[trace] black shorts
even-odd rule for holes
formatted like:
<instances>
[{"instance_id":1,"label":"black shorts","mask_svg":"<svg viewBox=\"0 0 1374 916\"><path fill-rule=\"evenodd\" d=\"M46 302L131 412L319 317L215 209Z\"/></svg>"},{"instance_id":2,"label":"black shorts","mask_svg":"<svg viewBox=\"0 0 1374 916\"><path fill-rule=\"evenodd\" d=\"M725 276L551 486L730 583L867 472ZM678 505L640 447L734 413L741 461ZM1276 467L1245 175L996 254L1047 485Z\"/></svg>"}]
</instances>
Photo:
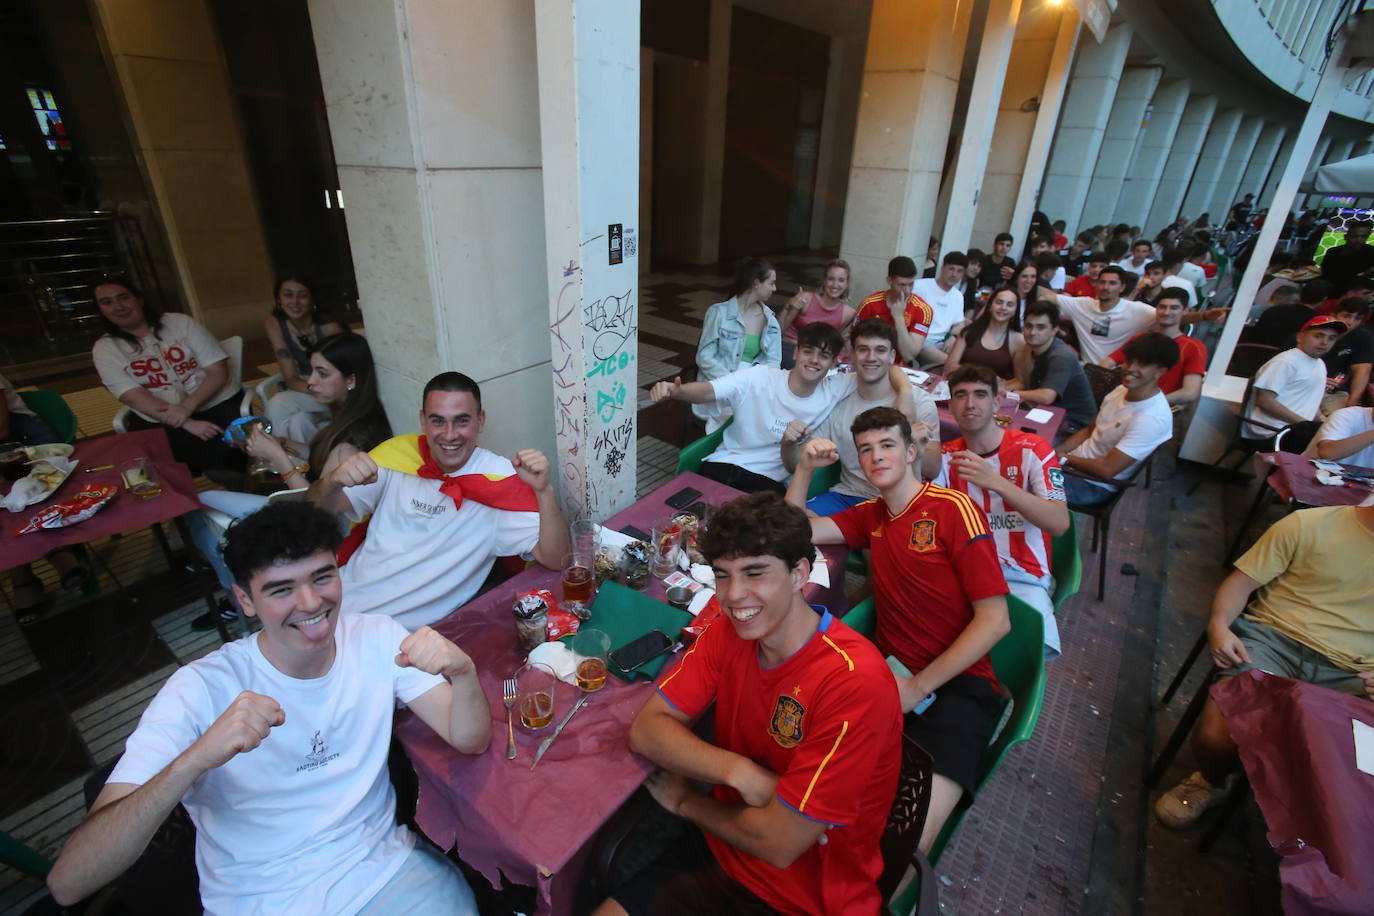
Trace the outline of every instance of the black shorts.
<instances>
[{"instance_id":1,"label":"black shorts","mask_svg":"<svg viewBox=\"0 0 1374 916\"><path fill-rule=\"evenodd\" d=\"M736 465L727 463L703 461L697 471L700 475L743 491L747 493L764 492L776 492L784 495L786 488L784 484Z\"/></svg>"},{"instance_id":2,"label":"black shorts","mask_svg":"<svg viewBox=\"0 0 1374 916\"><path fill-rule=\"evenodd\" d=\"M935 702L922 714L907 713L904 718L904 733L922 746L932 756L934 772L960 785L965 793L963 804L971 804L975 794L985 750L1001 717L1002 697L996 685L984 677L962 673L937 689Z\"/></svg>"},{"instance_id":3,"label":"black shorts","mask_svg":"<svg viewBox=\"0 0 1374 916\"><path fill-rule=\"evenodd\" d=\"M692 825L687 825L680 840L611 896L631 916L699 916L703 914L740 914L744 916L774 916L776 911L739 883L727 876L711 852L700 830Z\"/></svg>"}]
</instances>

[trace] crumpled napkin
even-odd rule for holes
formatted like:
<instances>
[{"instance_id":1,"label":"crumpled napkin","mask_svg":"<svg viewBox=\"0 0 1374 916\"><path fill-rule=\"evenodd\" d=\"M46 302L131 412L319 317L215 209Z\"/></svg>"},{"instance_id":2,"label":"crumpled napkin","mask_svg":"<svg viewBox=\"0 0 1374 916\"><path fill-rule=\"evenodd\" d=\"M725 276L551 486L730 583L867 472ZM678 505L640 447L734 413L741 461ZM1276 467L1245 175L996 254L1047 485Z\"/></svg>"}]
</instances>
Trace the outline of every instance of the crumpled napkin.
<instances>
[{"instance_id":1,"label":"crumpled napkin","mask_svg":"<svg viewBox=\"0 0 1374 916\"><path fill-rule=\"evenodd\" d=\"M77 466L79 460L65 457L53 457L38 461L30 462L31 470L29 475L14 483L9 494L4 497L3 504L4 508L12 512L16 512L44 499L53 492L44 482L33 475L33 470L39 470L40 466L49 465L65 477Z\"/></svg>"},{"instance_id":2,"label":"crumpled napkin","mask_svg":"<svg viewBox=\"0 0 1374 916\"><path fill-rule=\"evenodd\" d=\"M1345 482L1344 478L1338 474L1334 474L1324 469L1318 468L1315 473L1315 478L1319 483L1329 486L1344 486Z\"/></svg>"},{"instance_id":3,"label":"crumpled napkin","mask_svg":"<svg viewBox=\"0 0 1374 916\"><path fill-rule=\"evenodd\" d=\"M575 686L576 656L566 644L558 641L550 641L537 646L529 653L528 662L542 664L551 669L560 680Z\"/></svg>"}]
</instances>

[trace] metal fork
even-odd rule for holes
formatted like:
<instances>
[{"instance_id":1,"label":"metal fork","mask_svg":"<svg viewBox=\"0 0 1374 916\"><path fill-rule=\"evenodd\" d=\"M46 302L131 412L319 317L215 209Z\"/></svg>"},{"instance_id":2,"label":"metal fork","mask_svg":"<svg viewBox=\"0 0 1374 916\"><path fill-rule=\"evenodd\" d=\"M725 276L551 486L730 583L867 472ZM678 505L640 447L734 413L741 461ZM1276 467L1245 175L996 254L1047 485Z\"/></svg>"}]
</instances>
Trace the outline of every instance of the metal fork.
<instances>
[{"instance_id":1,"label":"metal fork","mask_svg":"<svg viewBox=\"0 0 1374 916\"><path fill-rule=\"evenodd\" d=\"M503 690L503 700L507 712L508 740L505 757L513 760L516 756L516 747L513 732L512 710L517 696L516 678L508 678L504 681Z\"/></svg>"}]
</instances>

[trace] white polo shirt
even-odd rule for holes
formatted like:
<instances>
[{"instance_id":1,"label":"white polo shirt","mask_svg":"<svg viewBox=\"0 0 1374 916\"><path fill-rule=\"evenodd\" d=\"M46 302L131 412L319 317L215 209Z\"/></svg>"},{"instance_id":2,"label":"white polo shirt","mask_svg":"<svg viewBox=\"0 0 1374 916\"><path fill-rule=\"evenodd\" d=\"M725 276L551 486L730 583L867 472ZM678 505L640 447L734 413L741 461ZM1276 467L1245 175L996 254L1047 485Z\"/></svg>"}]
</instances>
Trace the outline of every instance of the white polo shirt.
<instances>
[{"instance_id":1,"label":"white polo shirt","mask_svg":"<svg viewBox=\"0 0 1374 916\"><path fill-rule=\"evenodd\" d=\"M1069 454L1073 456L1090 459L1104 458L1115 449L1133 459L1131 464L1116 475L1117 480L1128 479L1138 465L1158 447L1171 438L1173 433L1173 418L1167 399L1161 392L1143 401L1130 401L1126 398L1127 388L1119 386L1104 397L1089 437ZM1088 482L1105 489L1108 485L1093 481Z\"/></svg>"},{"instance_id":2,"label":"white polo shirt","mask_svg":"<svg viewBox=\"0 0 1374 916\"><path fill-rule=\"evenodd\" d=\"M1325 364L1321 359L1309 356L1296 347L1278 354L1265 363L1254 376L1253 388L1256 393L1262 389L1274 392L1281 406L1307 419L1315 419L1325 390L1326 373ZM1252 405L1246 417L1276 427L1288 426L1288 421L1267 413L1255 405L1252 395ZM1275 431L1246 423L1243 435L1249 438L1260 439L1275 435Z\"/></svg>"},{"instance_id":3,"label":"white polo shirt","mask_svg":"<svg viewBox=\"0 0 1374 916\"><path fill-rule=\"evenodd\" d=\"M964 319L964 297L957 286L947 290L942 289L935 278L923 278L915 281L913 292L931 306L934 315L927 339L927 345L940 346L948 336L951 327Z\"/></svg>"}]
</instances>

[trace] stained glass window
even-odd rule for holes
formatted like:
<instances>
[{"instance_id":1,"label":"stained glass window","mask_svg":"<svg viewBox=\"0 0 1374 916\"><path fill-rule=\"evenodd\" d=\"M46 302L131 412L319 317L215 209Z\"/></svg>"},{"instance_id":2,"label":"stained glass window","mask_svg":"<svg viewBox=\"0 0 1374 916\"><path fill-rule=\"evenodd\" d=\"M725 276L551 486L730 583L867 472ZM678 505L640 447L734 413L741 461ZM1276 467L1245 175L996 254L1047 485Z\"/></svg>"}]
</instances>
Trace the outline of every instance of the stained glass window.
<instances>
[{"instance_id":1,"label":"stained glass window","mask_svg":"<svg viewBox=\"0 0 1374 916\"><path fill-rule=\"evenodd\" d=\"M44 137L46 147L51 150L68 150L73 147L66 133L61 114L53 95L50 90L30 87L26 91L27 96L40 130Z\"/></svg>"}]
</instances>

